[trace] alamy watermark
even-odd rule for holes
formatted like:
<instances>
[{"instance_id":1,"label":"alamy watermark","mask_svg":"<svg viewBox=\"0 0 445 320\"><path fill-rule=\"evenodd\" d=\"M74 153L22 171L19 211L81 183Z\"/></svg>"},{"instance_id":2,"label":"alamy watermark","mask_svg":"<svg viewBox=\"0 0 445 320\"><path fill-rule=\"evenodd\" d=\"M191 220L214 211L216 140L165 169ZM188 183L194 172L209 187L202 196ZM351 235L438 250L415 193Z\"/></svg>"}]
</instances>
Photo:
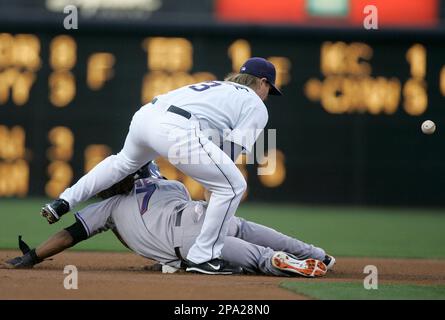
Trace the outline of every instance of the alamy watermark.
<instances>
[{"instance_id":1,"label":"alamy watermark","mask_svg":"<svg viewBox=\"0 0 445 320\"><path fill-rule=\"evenodd\" d=\"M74 29L78 29L78 10L76 6L72 5L68 5L64 7L63 11L66 16L64 19L63 24L65 29L68 30Z\"/></svg>"},{"instance_id":2,"label":"alamy watermark","mask_svg":"<svg viewBox=\"0 0 445 320\"><path fill-rule=\"evenodd\" d=\"M276 129L261 130L255 129L228 129L222 130L210 129L200 130L198 122L193 123L192 120L191 129L177 128L169 131L167 140L170 144L168 151L168 161L174 165L180 164L201 165L216 165L232 163L239 164L243 163L248 164L252 164L256 163L259 165L258 172L259 175L270 175L275 172L276 162ZM242 152L243 150L246 157L234 157Z\"/></svg>"},{"instance_id":3,"label":"alamy watermark","mask_svg":"<svg viewBox=\"0 0 445 320\"><path fill-rule=\"evenodd\" d=\"M374 5L367 5L366 7L365 5L363 12L366 16L363 21L363 27L367 30L375 29L376 31L378 28L378 10L376 6Z\"/></svg>"},{"instance_id":4,"label":"alamy watermark","mask_svg":"<svg viewBox=\"0 0 445 320\"><path fill-rule=\"evenodd\" d=\"M364 289L369 290L377 290L378 288L378 270L376 266L374 265L366 265L363 271L364 274L369 274L364 278L363 283Z\"/></svg>"},{"instance_id":5,"label":"alamy watermark","mask_svg":"<svg viewBox=\"0 0 445 320\"><path fill-rule=\"evenodd\" d=\"M64 274L68 274L69 275L65 276L63 284L65 289L67 290L78 289L78 271L76 266L72 265L66 265L64 269Z\"/></svg>"}]
</instances>

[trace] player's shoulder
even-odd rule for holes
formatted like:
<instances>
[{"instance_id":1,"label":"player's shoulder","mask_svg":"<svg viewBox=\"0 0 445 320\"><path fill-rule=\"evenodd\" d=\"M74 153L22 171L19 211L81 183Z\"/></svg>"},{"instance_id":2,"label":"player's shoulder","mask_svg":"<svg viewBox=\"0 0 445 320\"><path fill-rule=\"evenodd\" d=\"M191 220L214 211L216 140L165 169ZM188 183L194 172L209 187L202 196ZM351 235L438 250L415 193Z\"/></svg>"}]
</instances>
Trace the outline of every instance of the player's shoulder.
<instances>
[{"instance_id":1,"label":"player's shoulder","mask_svg":"<svg viewBox=\"0 0 445 320\"><path fill-rule=\"evenodd\" d=\"M147 178L150 182L158 185L161 186L169 188L182 189L186 188L185 187L182 183L176 180L170 180L161 178L149 177L151 178Z\"/></svg>"},{"instance_id":2,"label":"player's shoulder","mask_svg":"<svg viewBox=\"0 0 445 320\"><path fill-rule=\"evenodd\" d=\"M173 180L169 180L165 178L162 178L150 176L151 177L146 177L141 179L135 180L137 181L141 181L141 183L138 183L144 185L149 184L162 184L160 185L169 184L174 184L178 181Z\"/></svg>"},{"instance_id":3,"label":"player's shoulder","mask_svg":"<svg viewBox=\"0 0 445 320\"><path fill-rule=\"evenodd\" d=\"M170 180L161 178L149 177L148 178L144 178L142 179L136 180L135 184L136 188L144 188L148 186L149 185L154 185L157 189L166 191L167 190L178 190L182 192L187 189L183 186L185 185L180 182L176 180Z\"/></svg>"}]
</instances>

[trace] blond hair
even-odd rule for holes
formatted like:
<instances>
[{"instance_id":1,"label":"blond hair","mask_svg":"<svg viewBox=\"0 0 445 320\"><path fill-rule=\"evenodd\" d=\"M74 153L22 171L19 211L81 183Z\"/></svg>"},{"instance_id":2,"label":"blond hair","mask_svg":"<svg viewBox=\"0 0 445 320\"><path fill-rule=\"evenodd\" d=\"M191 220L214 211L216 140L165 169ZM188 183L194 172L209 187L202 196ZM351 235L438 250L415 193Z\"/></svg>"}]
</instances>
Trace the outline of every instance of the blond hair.
<instances>
[{"instance_id":1,"label":"blond hair","mask_svg":"<svg viewBox=\"0 0 445 320\"><path fill-rule=\"evenodd\" d=\"M260 83L260 79L252 75L243 73L231 73L223 80L236 83L247 86L255 90L259 87Z\"/></svg>"}]
</instances>

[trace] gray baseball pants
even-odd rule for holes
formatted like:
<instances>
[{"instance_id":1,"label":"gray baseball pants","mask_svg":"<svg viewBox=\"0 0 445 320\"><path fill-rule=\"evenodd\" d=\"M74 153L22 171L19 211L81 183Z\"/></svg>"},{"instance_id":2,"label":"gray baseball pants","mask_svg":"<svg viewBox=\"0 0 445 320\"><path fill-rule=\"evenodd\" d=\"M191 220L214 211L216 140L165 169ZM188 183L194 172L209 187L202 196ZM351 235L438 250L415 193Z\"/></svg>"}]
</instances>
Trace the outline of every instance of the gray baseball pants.
<instances>
[{"instance_id":1,"label":"gray baseball pants","mask_svg":"<svg viewBox=\"0 0 445 320\"><path fill-rule=\"evenodd\" d=\"M283 251L287 253L291 253L299 259L313 258L323 261L326 253L323 249L319 248L283 234L271 228L234 216L229 220L229 229L224 241L224 246L222 252L222 258L231 263L239 265L245 270L252 273L259 273L282 276L288 275L273 267L271 261L271 257L278 251ZM199 234L204 220L205 213L194 210L194 206L187 206L183 212L181 220L181 227L176 227L175 238L176 245L180 246L181 255L185 257Z\"/></svg>"}]
</instances>

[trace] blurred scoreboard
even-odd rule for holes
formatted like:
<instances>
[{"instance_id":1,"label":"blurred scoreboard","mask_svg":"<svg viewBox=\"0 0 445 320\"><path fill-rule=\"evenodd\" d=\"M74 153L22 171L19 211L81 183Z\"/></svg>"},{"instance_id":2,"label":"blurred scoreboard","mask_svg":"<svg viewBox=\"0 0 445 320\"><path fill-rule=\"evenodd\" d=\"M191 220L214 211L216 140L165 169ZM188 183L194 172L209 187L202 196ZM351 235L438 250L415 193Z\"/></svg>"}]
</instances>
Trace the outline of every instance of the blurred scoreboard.
<instances>
[{"instance_id":1,"label":"blurred scoreboard","mask_svg":"<svg viewBox=\"0 0 445 320\"><path fill-rule=\"evenodd\" d=\"M51 31L15 32L0 29L0 197L39 195L56 196L109 154L120 152L133 113L155 96L181 86L208 80L221 79L230 72L235 72L248 57L255 56L267 57L277 68L277 83L284 93L284 97L272 97L267 101L270 117L268 128L277 129L277 155L272 176L256 175L258 165L239 165L249 184L247 198L252 200L374 204L404 204L445 205L445 194L439 186L445 177L442 125L445 117L445 49L442 40L423 41L375 37L368 41L320 36L313 38L289 34L280 36L264 35L203 34L189 33L171 35L134 33L80 32L60 34ZM165 176L183 181L196 199L202 197L202 187L160 159ZM420 123L428 118L436 122L439 131L433 136L421 136ZM423 182L426 177L438 177L426 186Z\"/></svg>"}]
</instances>

